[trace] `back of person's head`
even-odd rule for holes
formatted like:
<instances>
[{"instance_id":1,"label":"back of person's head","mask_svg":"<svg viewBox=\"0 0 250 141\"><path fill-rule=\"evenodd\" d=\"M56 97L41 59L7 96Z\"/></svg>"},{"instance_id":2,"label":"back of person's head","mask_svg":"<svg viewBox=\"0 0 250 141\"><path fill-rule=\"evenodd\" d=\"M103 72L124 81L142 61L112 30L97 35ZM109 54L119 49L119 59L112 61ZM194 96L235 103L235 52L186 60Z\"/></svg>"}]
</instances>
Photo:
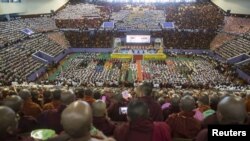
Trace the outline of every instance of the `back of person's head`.
<instances>
[{"instance_id":1,"label":"back of person's head","mask_svg":"<svg viewBox=\"0 0 250 141\"><path fill-rule=\"evenodd\" d=\"M67 90L62 90L60 98L62 104L64 105L68 105L75 101L76 96L75 95L73 91Z\"/></svg>"},{"instance_id":2,"label":"back of person's head","mask_svg":"<svg viewBox=\"0 0 250 141\"><path fill-rule=\"evenodd\" d=\"M9 94L9 89L8 88L4 88L1 92L2 96L3 99L7 97Z\"/></svg>"},{"instance_id":3,"label":"back of person's head","mask_svg":"<svg viewBox=\"0 0 250 141\"><path fill-rule=\"evenodd\" d=\"M95 99L101 99L101 93L100 92L96 90L96 92L95 90L93 96L94 98Z\"/></svg>"},{"instance_id":4,"label":"back of person's head","mask_svg":"<svg viewBox=\"0 0 250 141\"><path fill-rule=\"evenodd\" d=\"M60 100L61 95L62 91L63 90L58 89L54 89L52 92L53 100Z\"/></svg>"},{"instance_id":5,"label":"back of person's head","mask_svg":"<svg viewBox=\"0 0 250 141\"><path fill-rule=\"evenodd\" d=\"M87 88L85 91L84 95L87 96L93 97L93 91L91 89Z\"/></svg>"},{"instance_id":6,"label":"back of person's head","mask_svg":"<svg viewBox=\"0 0 250 141\"><path fill-rule=\"evenodd\" d=\"M200 95L198 99L198 102L199 106L202 105L209 105L209 96L208 95L203 93L203 94Z\"/></svg>"},{"instance_id":7,"label":"back of person's head","mask_svg":"<svg viewBox=\"0 0 250 141\"><path fill-rule=\"evenodd\" d=\"M31 98L31 94L29 90L27 89L23 89L19 92L19 96L25 101Z\"/></svg>"},{"instance_id":8,"label":"back of person's head","mask_svg":"<svg viewBox=\"0 0 250 141\"><path fill-rule=\"evenodd\" d=\"M39 93L39 91L37 90L33 90L32 89L31 94L32 99L38 99Z\"/></svg>"},{"instance_id":9,"label":"back of person's head","mask_svg":"<svg viewBox=\"0 0 250 141\"><path fill-rule=\"evenodd\" d=\"M213 94L212 96L211 94L209 101L211 109L212 109L216 111L217 110L217 106L219 102L220 99L218 95L217 94Z\"/></svg>"},{"instance_id":10,"label":"back of person's head","mask_svg":"<svg viewBox=\"0 0 250 141\"><path fill-rule=\"evenodd\" d=\"M93 116L96 117L102 117L106 116L107 111L106 106L106 105L102 100L98 100L93 103L92 104Z\"/></svg>"},{"instance_id":11,"label":"back of person's head","mask_svg":"<svg viewBox=\"0 0 250 141\"><path fill-rule=\"evenodd\" d=\"M5 106L0 106L0 124L1 122L0 127L0 138L6 135L7 134L14 134L17 127L17 122L19 121L17 121L15 112L10 108Z\"/></svg>"},{"instance_id":12,"label":"back of person's head","mask_svg":"<svg viewBox=\"0 0 250 141\"><path fill-rule=\"evenodd\" d=\"M131 101L128 105L127 113L128 117L128 120L131 121L135 121L141 119L148 119L149 117L149 109L147 105L147 104L142 101L138 100L135 100Z\"/></svg>"},{"instance_id":13,"label":"back of person's head","mask_svg":"<svg viewBox=\"0 0 250 141\"><path fill-rule=\"evenodd\" d=\"M178 107L179 107L180 100L180 96L176 94L173 94L170 101L171 102L171 106Z\"/></svg>"},{"instance_id":14,"label":"back of person's head","mask_svg":"<svg viewBox=\"0 0 250 141\"><path fill-rule=\"evenodd\" d=\"M190 112L194 110L195 109L195 105L196 105L195 101L193 97L189 95L186 95L181 98L179 106L180 106L180 110L184 111L185 112Z\"/></svg>"},{"instance_id":15,"label":"back of person's head","mask_svg":"<svg viewBox=\"0 0 250 141\"><path fill-rule=\"evenodd\" d=\"M217 109L217 115L218 119L221 124L243 124L247 116L247 113L245 105L243 100L239 97L232 96L228 96L224 98L219 102Z\"/></svg>"},{"instance_id":16,"label":"back of person's head","mask_svg":"<svg viewBox=\"0 0 250 141\"><path fill-rule=\"evenodd\" d=\"M92 112L91 108L87 102L81 101L76 101L67 106L67 108L62 112L61 117L61 123L65 132L73 138L75 138L75 139L89 136L92 125Z\"/></svg>"},{"instance_id":17,"label":"back of person's head","mask_svg":"<svg viewBox=\"0 0 250 141\"><path fill-rule=\"evenodd\" d=\"M3 101L3 105L8 107L15 111L17 113L21 110L23 102L22 98L21 97L16 95L11 95L13 96L8 97Z\"/></svg>"},{"instance_id":18,"label":"back of person's head","mask_svg":"<svg viewBox=\"0 0 250 141\"><path fill-rule=\"evenodd\" d=\"M76 89L76 95L77 99L82 99L84 97L85 89L81 88L77 88L79 89Z\"/></svg>"},{"instance_id":19,"label":"back of person's head","mask_svg":"<svg viewBox=\"0 0 250 141\"><path fill-rule=\"evenodd\" d=\"M141 92L142 96L151 96L153 88L153 85L151 83L145 82L141 85L140 85L138 90L140 94Z\"/></svg>"}]
</instances>

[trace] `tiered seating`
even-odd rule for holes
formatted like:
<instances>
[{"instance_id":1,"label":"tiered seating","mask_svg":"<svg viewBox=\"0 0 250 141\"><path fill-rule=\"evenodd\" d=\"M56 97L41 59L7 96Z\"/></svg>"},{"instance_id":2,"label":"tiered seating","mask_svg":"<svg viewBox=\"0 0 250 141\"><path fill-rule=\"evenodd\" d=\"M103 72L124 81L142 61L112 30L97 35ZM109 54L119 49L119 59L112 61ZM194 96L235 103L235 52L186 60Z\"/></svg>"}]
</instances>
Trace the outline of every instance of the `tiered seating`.
<instances>
[{"instance_id":1,"label":"tiered seating","mask_svg":"<svg viewBox=\"0 0 250 141\"><path fill-rule=\"evenodd\" d=\"M64 48L68 48L70 46L69 43L69 42L66 38L64 34L65 33L59 32L51 32L53 33L49 33L47 34L48 38L52 40L58 44L62 47Z\"/></svg>"},{"instance_id":2,"label":"tiered seating","mask_svg":"<svg viewBox=\"0 0 250 141\"><path fill-rule=\"evenodd\" d=\"M37 35L38 37L33 38L8 47L4 48L0 50L1 61L3 61L3 63L1 63L1 69L0 71L4 73L6 78L5 77L6 81L15 81L16 77L19 80L26 80L26 77L33 72L39 68L43 66L43 64L33 60L31 55L35 52L39 50L43 51L52 56L56 56L57 55L63 51L63 49L61 46L50 40L44 35Z\"/></svg>"},{"instance_id":3,"label":"tiered seating","mask_svg":"<svg viewBox=\"0 0 250 141\"><path fill-rule=\"evenodd\" d=\"M127 10L122 10L118 12L113 12L112 15L111 19L114 20L117 29L123 29L132 30L130 29L150 30L161 29L161 26L160 28L159 23L163 23L165 20L165 15L163 10L156 10L145 8L133 7Z\"/></svg>"},{"instance_id":4,"label":"tiered seating","mask_svg":"<svg viewBox=\"0 0 250 141\"><path fill-rule=\"evenodd\" d=\"M174 21L176 25L179 29L217 29L219 25L223 24L223 17L224 17L221 10L215 6L208 2L204 3L184 4L169 4L166 8L166 20L169 21Z\"/></svg>"},{"instance_id":5,"label":"tiered seating","mask_svg":"<svg viewBox=\"0 0 250 141\"><path fill-rule=\"evenodd\" d=\"M223 45L215 51L219 54L224 58L227 59L237 56L241 54L250 52L250 40L249 40L245 38L242 37L235 39Z\"/></svg>"},{"instance_id":6,"label":"tiered seating","mask_svg":"<svg viewBox=\"0 0 250 141\"><path fill-rule=\"evenodd\" d=\"M113 39L116 35L117 34L111 31L103 31L95 32L97 31L81 32L65 31L65 36L70 43L71 47L83 47L90 48L88 47L104 48L108 48L112 47Z\"/></svg>"},{"instance_id":7,"label":"tiered seating","mask_svg":"<svg viewBox=\"0 0 250 141\"><path fill-rule=\"evenodd\" d=\"M57 27L64 28L99 28L103 21L104 20L106 20L109 16L109 9L103 7L90 4L78 4L74 5L68 5L66 8L59 12L57 14L55 17Z\"/></svg>"},{"instance_id":8,"label":"tiered seating","mask_svg":"<svg viewBox=\"0 0 250 141\"><path fill-rule=\"evenodd\" d=\"M57 29L54 18L48 17L40 17L38 18L28 18L22 19L18 22L22 21L20 22L23 22L29 27L34 30L38 32L43 32L56 30Z\"/></svg>"},{"instance_id":9,"label":"tiered seating","mask_svg":"<svg viewBox=\"0 0 250 141\"><path fill-rule=\"evenodd\" d=\"M28 36L24 34L20 31L26 27L26 24L23 22L18 21L20 20L14 20L16 21L4 22L0 22L0 47L5 45L14 43L25 38L26 37Z\"/></svg>"}]
</instances>

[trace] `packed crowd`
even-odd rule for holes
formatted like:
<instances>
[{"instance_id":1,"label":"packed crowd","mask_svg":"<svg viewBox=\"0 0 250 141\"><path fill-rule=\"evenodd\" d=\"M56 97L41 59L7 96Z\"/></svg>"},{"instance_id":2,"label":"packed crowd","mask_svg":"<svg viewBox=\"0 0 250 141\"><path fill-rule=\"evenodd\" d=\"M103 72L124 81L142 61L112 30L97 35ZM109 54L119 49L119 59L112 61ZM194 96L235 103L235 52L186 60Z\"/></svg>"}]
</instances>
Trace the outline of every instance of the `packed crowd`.
<instances>
[{"instance_id":1,"label":"packed crowd","mask_svg":"<svg viewBox=\"0 0 250 141\"><path fill-rule=\"evenodd\" d=\"M182 29L202 29L213 30L217 30L219 26L223 24L224 15L223 14L222 10L213 5L209 2L205 2L207 3L201 3L181 4L171 4L167 5L165 9L166 11L166 21L173 21L177 27L177 28Z\"/></svg>"},{"instance_id":2,"label":"packed crowd","mask_svg":"<svg viewBox=\"0 0 250 141\"><path fill-rule=\"evenodd\" d=\"M65 6L67 7L57 13L55 17L55 19L57 27L62 28L99 28L104 20L106 20L109 18L109 14L110 10L108 8L91 4L87 4L79 3L81 4L70 5L72 4Z\"/></svg>"},{"instance_id":3,"label":"packed crowd","mask_svg":"<svg viewBox=\"0 0 250 141\"><path fill-rule=\"evenodd\" d=\"M75 47L92 48L111 48L113 45L113 39L116 35L119 36L119 33L116 33L112 31L98 31L94 30L96 31L88 31L84 32L74 31L65 31L64 33L66 38L69 42L71 47Z\"/></svg>"},{"instance_id":4,"label":"packed crowd","mask_svg":"<svg viewBox=\"0 0 250 141\"><path fill-rule=\"evenodd\" d=\"M143 30L159 30L161 29L160 24L161 23L165 22L164 11L162 10L157 10L141 9L138 7L134 7L136 8L132 8L132 10L122 10L118 12L113 12L111 18L111 20L114 20L116 27L119 30L138 30L136 29Z\"/></svg>"},{"instance_id":5,"label":"packed crowd","mask_svg":"<svg viewBox=\"0 0 250 141\"><path fill-rule=\"evenodd\" d=\"M36 18L19 18L15 20L6 22L0 22L0 48L6 46L16 43L27 38L28 36L28 35L21 32L21 30L26 29L24 28L29 28L35 32L45 32L52 31L57 29L54 19L50 17L40 17Z\"/></svg>"},{"instance_id":6,"label":"packed crowd","mask_svg":"<svg viewBox=\"0 0 250 141\"><path fill-rule=\"evenodd\" d=\"M216 32L201 31L197 31L193 32L181 30L170 30L166 31L163 31L163 38L164 44L166 48L185 49L209 49L211 41L213 41L214 38L216 34Z\"/></svg>"},{"instance_id":7,"label":"packed crowd","mask_svg":"<svg viewBox=\"0 0 250 141\"><path fill-rule=\"evenodd\" d=\"M52 129L56 133L42 137L49 141L59 140L61 141L89 139L87 140L120 141L139 140L150 141L170 141L174 139L202 141L208 140L208 125L214 124L217 125L227 125L236 124L249 125L250 99L250 95L249 90L237 91L220 91L211 89L207 90L193 89L153 89L152 83L144 83L134 89L122 88L99 88L93 87L63 88L33 86L29 87L12 87L0 89L0 111L1 115L0 136L1 141L12 141L16 140L27 141L32 141L41 139L41 137L35 136L30 136L32 131L39 129Z\"/></svg>"},{"instance_id":8,"label":"packed crowd","mask_svg":"<svg viewBox=\"0 0 250 141\"><path fill-rule=\"evenodd\" d=\"M46 35L40 34L38 34L37 37L31 38L18 43L4 48L0 50L0 62L1 60L0 67L0 75L0 81L1 85L7 85L11 83L12 82L19 82L26 81L28 76L33 72L34 72L43 66L45 65L37 61L32 58L32 54L39 50L44 52L52 56L56 56L57 55L63 51L63 48L58 44L51 40L46 37Z\"/></svg>"},{"instance_id":9,"label":"packed crowd","mask_svg":"<svg viewBox=\"0 0 250 141\"><path fill-rule=\"evenodd\" d=\"M222 85L230 85L235 83L231 82L234 80L233 72L231 70L227 70L219 63L213 60L212 58L204 56L193 56L192 58L184 57L179 58L177 57L171 57L166 60L158 61L154 60L148 61L142 61L142 69L143 81L154 83L158 87L173 87L177 86L186 87L206 87ZM80 86L80 85L87 86L118 86L122 85L131 86L135 86L139 83L137 65L135 61L128 60L124 60L110 59L109 57L103 58L97 57L101 54L89 53L80 53L77 58L69 58L69 64L63 68L60 74L55 79L53 84L59 85ZM222 67L223 71L220 71Z\"/></svg>"}]
</instances>

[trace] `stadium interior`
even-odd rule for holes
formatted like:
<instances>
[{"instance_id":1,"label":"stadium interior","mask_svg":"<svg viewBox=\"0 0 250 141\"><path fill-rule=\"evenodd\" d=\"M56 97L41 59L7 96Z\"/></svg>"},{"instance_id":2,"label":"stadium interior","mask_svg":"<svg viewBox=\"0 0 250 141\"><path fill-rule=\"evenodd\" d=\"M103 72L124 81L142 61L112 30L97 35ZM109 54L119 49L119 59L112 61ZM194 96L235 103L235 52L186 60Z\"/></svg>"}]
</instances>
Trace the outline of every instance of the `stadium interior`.
<instances>
[{"instance_id":1,"label":"stadium interior","mask_svg":"<svg viewBox=\"0 0 250 141\"><path fill-rule=\"evenodd\" d=\"M250 104L250 1L242 0L98 0L0 0L0 116L0 141L15 141L19 140L28 141L38 140L61 141L87 141L92 139L110 141L134 141L138 140L153 141L207 141L207 127L211 124L250 124ZM239 121L240 115L244 115L244 122ZM218 112L223 116L222 120L217 116Z\"/></svg>"}]
</instances>

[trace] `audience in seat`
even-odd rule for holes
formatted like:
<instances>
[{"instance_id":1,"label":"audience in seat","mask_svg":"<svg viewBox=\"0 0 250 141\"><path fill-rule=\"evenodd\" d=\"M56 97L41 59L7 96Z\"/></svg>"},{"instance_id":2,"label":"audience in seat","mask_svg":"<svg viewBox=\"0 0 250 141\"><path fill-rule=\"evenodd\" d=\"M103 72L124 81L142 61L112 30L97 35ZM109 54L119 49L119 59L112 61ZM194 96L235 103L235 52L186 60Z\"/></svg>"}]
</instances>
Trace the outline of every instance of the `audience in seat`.
<instances>
[{"instance_id":1,"label":"audience in seat","mask_svg":"<svg viewBox=\"0 0 250 141\"><path fill-rule=\"evenodd\" d=\"M61 103L60 99L62 91L60 89L56 89L51 91L52 93L52 101L48 103L44 104L43 109L44 110L49 110L58 109L60 107Z\"/></svg>"},{"instance_id":2,"label":"audience in seat","mask_svg":"<svg viewBox=\"0 0 250 141\"><path fill-rule=\"evenodd\" d=\"M62 132L63 130L63 128L61 124L61 115L64 109L75 100L75 96L73 92L68 90L59 90L61 91L57 90L58 93L60 93L60 104L59 107L55 108L56 109L51 109L44 111L39 115L38 120L38 121L40 128L46 128L55 130L58 134Z\"/></svg>"},{"instance_id":3,"label":"audience in seat","mask_svg":"<svg viewBox=\"0 0 250 141\"><path fill-rule=\"evenodd\" d=\"M185 95L187 96L182 97L180 101L180 110L182 110L178 113L175 113L171 115L169 115L168 120L167 118L166 123L170 126L173 138L184 138L191 139L195 138L197 134L200 131L201 127L201 122L194 118L195 112L193 111L195 108L196 103L193 97L189 95Z\"/></svg>"},{"instance_id":4,"label":"audience in seat","mask_svg":"<svg viewBox=\"0 0 250 141\"><path fill-rule=\"evenodd\" d=\"M93 91L90 89L86 89L84 92L83 102L84 101L85 101L89 103L91 106L94 101L95 103L95 99L93 97Z\"/></svg>"},{"instance_id":5,"label":"audience in seat","mask_svg":"<svg viewBox=\"0 0 250 141\"><path fill-rule=\"evenodd\" d=\"M15 141L22 140L17 136L16 135L16 128L18 124L18 120L15 113L11 108L4 106L0 106L0 124L1 122L0 129L0 140L3 141Z\"/></svg>"},{"instance_id":6,"label":"audience in seat","mask_svg":"<svg viewBox=\"0 0 250 141\"><path fill-rule=\"evenodd\" d=\"M105 102L101 100L98 100L93 103L92 102L93 118L93 126L100 130L101 131L107 136L112 136L115 128L115 124L113 123L112 122L109 118L107 114L107 111Z\"/></svg>"},{"instance_id":7,"label":"audience in seat","mask_svg":"<svg viewBox=\"0 0 250 141\"><path fill-rule=\"evenodd\" d=\"M26 116L31 116L35 118L37 118L42 111L41 107L37 104L33 102L31 98L31 94L29 90L28 89L24 89L20 91L19 94L23 101L24 102L23 105L21 112Z\"/></svg>"},{"instance_id":8,"label":"audience in seat","mask_svg":"<svg viewBox=\"0 0 250 141\"><path fill-rule=\"evenodd\" d=\"M137 96L138 96L140 100L144 101L148 106L150 111L150 116L153 121L163 121L163 116L161 108L161 106L155 101L154 100L152 96L152 91L153 87L151 83L146 83L146 82L144 83L140 86L136 89L138 89L137 92Z\"/></svg>"},{"instance_id":9,"label":"audience in seat","mask_svg":"<svg viewBox=\"0 0 250 141\"><path fill-rule=\"evenodd\" d=\"M55 19L57 27L62 28L99 28L101 25L103 21L108 19L110 10L106 7L99 6L91 4L77 4L73 5L67 5L64 9L60 11L56 14Z\"/></svg>"},{"instance_id":10,"label":"audience in seat","mask_svg":"<svg viewBox=\"0 0 250 141\"><path fill-rule=\"evenodd\" d=\"M226 96L228 97L224 97L218 104L217 111L217 118L219 122L219 124L224 125L232 125L239 124L239 125L243 124L248 123L248 119L246 108L244 102L241 98L242 97L232 96ZM197 135L196 140L197 141L207 141L208 139L208 129L204 129Z\"/></svg>"},{"instance_id":11,"label":"audience in seat","mask_svg":"<svg viewBox=\"0 0 250 141\"><path fill-rule=\"evenodd\" d=\"M14 95L8 97L3 101L3 105L8 107L12 109L15 112L17 117L19 117L18 124L18 133L28 133L32 131L33 130L38 128L38 124L36 119L34 117L30 116L23 115L23 113L21 111L23 103L23 101L20 96Z\"/></svg>"},{"instance_id":12,"label":"audience in seat","mask_svg":"<svg viewBox=\"0 0 250 141\"><path fill-rule=\"evenodd\" d=\"M114 138L118 141L134 141L138 140L149 141L170 141L172 140L169 127L166 123L162 122L153 122L150 118L150 114L149 109L147 104L142 101L138 100L134 100L129 103L127 111L128 121L128 123L125 123L121 125L116 128L114 134Z\"/></svg>"},{"instance_id":13,"label":"audience in seat","mask_svg":"<svg viewBox=\"0 0 250 141\"><path fill-rule=\"evenodd\" d=\"M92 140L97 141L101 140L108 141L113 141L113 139L111 138L107 138L102 132L98 133L98 138L95 138L91 137L91 132L90 134L92 127L92 120L93 120L91 107L90 107L88 103L83 101L76 101L67 106L67 108L62 112L61 119L61 123L65 132L64 139L62 138L61 137L60 141L73 140L71 141L88 140Z\"/></svg>"}]
</instances>

